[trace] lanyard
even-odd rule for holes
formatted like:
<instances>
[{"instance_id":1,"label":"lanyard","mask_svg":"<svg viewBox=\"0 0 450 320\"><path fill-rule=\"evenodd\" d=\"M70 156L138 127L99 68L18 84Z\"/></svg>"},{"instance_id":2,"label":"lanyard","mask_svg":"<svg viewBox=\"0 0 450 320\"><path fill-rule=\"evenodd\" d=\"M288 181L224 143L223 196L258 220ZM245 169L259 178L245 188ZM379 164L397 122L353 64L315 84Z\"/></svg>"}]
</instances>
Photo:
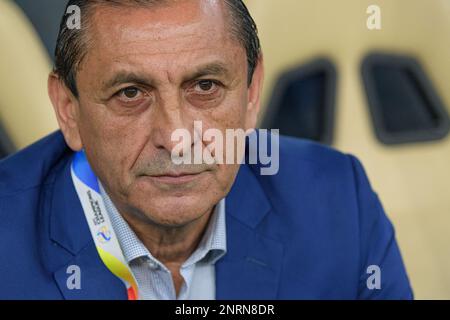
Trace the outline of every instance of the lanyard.
<instances>
[{"instance_id":1,"label":"lanyard","mask_svg":"<svg viewBox=\"0 0 450 320\"><path fill-rule=\"evenodd\" d=\"M127 290L129 300L138 300L138 288L137 283L125 259L105 207L100 191L98 179L91 168L84 152L80 151L75 154L72 162L71 171L72 179L83 209L93 239L100 258L108 269L123 282Z\"/></svg>"}]
</instances>

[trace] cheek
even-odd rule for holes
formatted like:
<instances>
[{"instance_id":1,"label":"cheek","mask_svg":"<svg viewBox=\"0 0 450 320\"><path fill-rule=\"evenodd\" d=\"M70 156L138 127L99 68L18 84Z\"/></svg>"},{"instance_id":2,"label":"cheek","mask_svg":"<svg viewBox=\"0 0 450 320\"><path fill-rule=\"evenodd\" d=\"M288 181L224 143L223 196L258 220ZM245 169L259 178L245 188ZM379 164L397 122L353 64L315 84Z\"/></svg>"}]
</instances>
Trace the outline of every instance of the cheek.
<instances>
[{"instance_id":1,"label":"cheek","mask_svg":"<svg viewBox=\"0 0 450 320\"><path fill-rule=\"evenodd\" d=\"M208 147L212 156L216 156L221 159L217 176L223 187L228 187L230 183L235 176L239 168L238 164L244 155L245 147L246 112L245 93L240 95L236 94L215 110L201 115L203 120L203 134L208 133L203 142L204 148ZM217 129L220 131L222 138L218 140L215 137L215 133L209 134L208 129ZM227 164L229 160L233 161L233 164Z\"/></svg>"},{"instance_id":2,"label":"cheek","mask_svg":"<svg viewBox=\"0 0 450 320\"><path fill-rule=\"evenodd\" d=\"M114 188L122 194L126 193L129 187L133 182L134 177L132 173L132 167L136 160L135 159L139 156L140 150L137 143L124 142L123 139L112 139L103 142L102 146L99 146L98 150L100 163L103 176L109 181Z\"/></svg>"},{"instance_id":3,"label":"cheek","mask_svg":"<svg viewBox=\"0 0 450 320\"><path fill-rule=\"evenodd\" d=\"M232 129L245 128L246 112L246 93L234 91L236 92L230 92L227 97L220 106L214 109L205 111L199 110L196 113L194 120L201 120L203 123L203 129L204 133L208 129L216 129L225 132L225 129Z\"/></svg>"},{"instance_id":4,"label":"cheek","mask_svg":"<svg viewBox=\"0 0 450 320\"><path fill-rule=\"evenodd\" d=\"M246 91L242 90L241 92L236 92L229 101L225 104L225 107L223 113L223 122L225 128L243 128L245 123L246 114L247 106L247 98Z\"/></svg>"},{"instance_id":5,"label":"cheek","mask_svg":"<svg viewBox=\"0 0 450 320\"><path fill-rule=\"evenodd\" d=\"M239 169L239 165L229 165L223 164L218 166L218 169L215 182L218 187L220 192L222 196L226 196L233 184Z\"/></svg>"},{"instance_id":6,"label":"cheek","mask_svg":"<svg viewBox=\"0 0 450 320\"><path fill-rule=\"evenodd\" d=\"M102 105L89 105L85 110L89 108L90 111L80 114L80 134L85 149L91 164L94 170L102 181L107 181L109 185L119 187L124 191L131 182L130 169L138 156L142 147L146 141L146 131L143 126L139 121L130 121L129 119L114 117L104 111L106 107Z\"/></svg>"}]
</instances>

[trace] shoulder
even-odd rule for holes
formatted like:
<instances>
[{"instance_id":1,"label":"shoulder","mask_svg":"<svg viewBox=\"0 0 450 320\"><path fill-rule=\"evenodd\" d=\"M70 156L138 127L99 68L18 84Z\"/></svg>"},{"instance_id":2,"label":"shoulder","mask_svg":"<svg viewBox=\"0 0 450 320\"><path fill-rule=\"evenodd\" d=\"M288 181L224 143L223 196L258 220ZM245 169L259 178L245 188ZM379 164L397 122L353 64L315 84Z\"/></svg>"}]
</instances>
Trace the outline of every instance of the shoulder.
<instances>
[{"instance_id":1,"label":"shoulder","mask_svg":"<svg viewBox=\"0 0 450 320\"><path fill-rule=\"evenodd\" d=\"M70 150L65 143L62 132L58 131L47 136L26 148L0 161L0 194L0 198L15 193L39 187L44 183L49 174L55 166L59 163L61 159L69 154Z\"/></svg>"},{"instance_id":2,"label":"shoulder","mask_svg":"<svg viewBox=\"0 0 450 320\"><path fill-rule=\"evenodd\" d=\"M258 175L260 180L267 183L271 182L276 184L282 186L290 181L295 182L298 187L306 184L323 185L323 186L338 183L351 183L355 182L355 174L358 168L362 167L359 162L354 156L344 153L333 148L310 140L275 135L273 134L267 136L267 143L268 147L271 151L269 156L270 164L261 164L261 160L255 165L249 165L257 176ZM265 175L261 169L272 166L278 170L272 170L272 174ZM258 150L260 159L262 154Z\"/></svg>"},{"instance_id":3,"label":"shoulder","mask_svg":"<svg viewBox=\"0 0 450 320\"><path fill-rule=\"evenodd\" d=\"M278 136L278 156L276 150L271 155L271 163L266 165L260 163L249 166L276 212L283 212L280 216L292 221L306 221L319 219L323 222L332 221L338 225L344 222L353 225L360 222L360 203L372 199L375 194L372 189L362 165L356 157L312 141L282 136ZM263 175L261 169L268 166L278 166L277 174ZM274 135L271 135L268 139L272 147L277 144L273 142Z\"/></svg>"},{"instance_id":4,"label":"shoulder","mask_svg":"<svg viewBox=\"0 0 450 320\"><path fill-rule=\"evenodd\" d=\"M287 162L286 164L306 164L310 163L323 169L325 167L335 168L340 166L344 166L348 165L348 155L333 148L310 140L288 137L284 136L280 136L280 161Z\"/></svg>"}]
</instances>

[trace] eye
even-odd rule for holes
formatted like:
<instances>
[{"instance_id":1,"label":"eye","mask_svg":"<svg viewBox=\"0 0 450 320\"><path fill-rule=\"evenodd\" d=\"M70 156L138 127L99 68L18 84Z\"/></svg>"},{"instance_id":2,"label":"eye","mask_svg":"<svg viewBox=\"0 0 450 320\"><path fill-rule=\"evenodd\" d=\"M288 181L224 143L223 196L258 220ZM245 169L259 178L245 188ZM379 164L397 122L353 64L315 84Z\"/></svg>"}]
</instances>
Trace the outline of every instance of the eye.
<instances>
[{"instance_id":1,"label":"eye","mask_svg":"<svg viewBox=\"0 0 450 320\"><path fill-rule=\"evenodd\" d=\"M193 106L204 108L211 108L216 106L220 104L223 100L226 94L227 90L227 86L218 80L198 79L190 84L186 91L186 98L189 103Z\"/></svg>"},{"instance_id":2,"label":"eye","mask_svg":"<svg viewBox=\"0 0 450 320\"><path fill-rule=\"evenodd\" d=\"M131 87L132 88L128 88L124 89L123 94L128 98L132 99L136 97L139 93L139 90L137 88Z\"/></svg>"},{"instance_id":3,"label":"eye","mask_svg":"<svg viewBox=\"0 0 450 320\"><path fill-rule=\"evenodd\" d=\"M195 91L202 93L210 93L210 92L215 90L217 86L217 85L214 81L210 80L201 80L197 82L194 89L195 89Z\"/></svg>"},{"instance_id":4,"label":"eye","mask_svg":"<svg viewBox=\"0 0 450 320\"><path fill-rule=\"evenodd\" d=\"M135 87L128 87L121 90L117 93L118 98L126 102L134 101L140 99L143 95L144 94L139 88Z\"/></svg>"}]
</instances>

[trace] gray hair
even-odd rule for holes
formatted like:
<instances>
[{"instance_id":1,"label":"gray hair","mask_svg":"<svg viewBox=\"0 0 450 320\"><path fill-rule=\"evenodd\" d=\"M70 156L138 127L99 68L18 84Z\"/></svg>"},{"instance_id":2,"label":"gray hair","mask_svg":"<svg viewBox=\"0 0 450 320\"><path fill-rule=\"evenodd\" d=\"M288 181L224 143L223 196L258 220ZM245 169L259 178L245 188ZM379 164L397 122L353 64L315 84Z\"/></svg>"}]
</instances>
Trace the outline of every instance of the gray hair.
<instances>
[{"instance_id":1,"label":"gray hair","mask_svg":"<svg viewBox=\"0 0 450 320\"><path fill-rule=\"evenodd\" d=\"M69 0L65 12L67 12L67 8L74 5L80 8L83 24L81 29L70 29L67 22L71 15L65 14L63 17L61 23L55 51L55 60L54 71L71 91L74 96L78 97L79 94L76 83L76 75L80 65L87 52L87 41L86 30L89 25L92 8L97 5L118 6L146 6L165 3L170 0ZM231 33L246 49L248 65L248 85L250 85L261 51L257 27L246 6L242 0L222 0L227 4L231 19Z\"/></svg>"}]
</instances>

